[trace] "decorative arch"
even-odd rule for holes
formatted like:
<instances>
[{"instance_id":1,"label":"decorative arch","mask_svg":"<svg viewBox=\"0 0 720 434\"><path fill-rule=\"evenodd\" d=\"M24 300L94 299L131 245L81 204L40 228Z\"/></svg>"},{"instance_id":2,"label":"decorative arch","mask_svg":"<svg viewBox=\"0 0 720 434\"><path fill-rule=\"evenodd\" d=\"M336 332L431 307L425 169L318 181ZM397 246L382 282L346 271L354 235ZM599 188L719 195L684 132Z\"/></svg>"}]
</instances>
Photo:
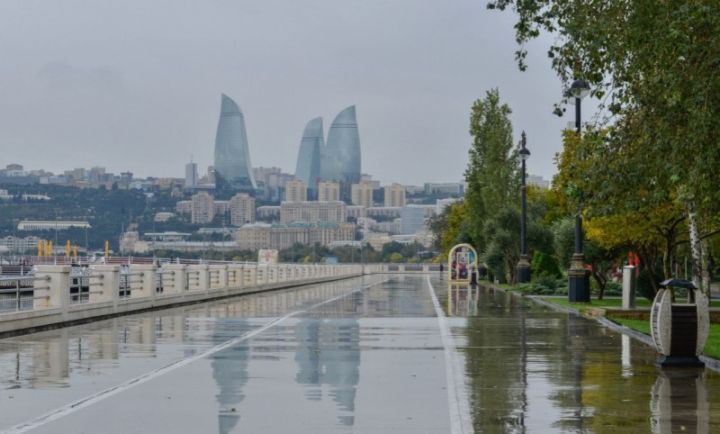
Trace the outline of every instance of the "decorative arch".
<instances>
[{"instance_id":1,"label":"decorative arch","mask_svg":"<svg viewBox=\"0 0 720 434\"><path fill-rule=\"evenodd\" d=\"M476 250L469 244L464 243L453 246L448 255L448 280L451 282L470 282L472 274L478 269L478 255Z\"/></svg>"}]
</instances>

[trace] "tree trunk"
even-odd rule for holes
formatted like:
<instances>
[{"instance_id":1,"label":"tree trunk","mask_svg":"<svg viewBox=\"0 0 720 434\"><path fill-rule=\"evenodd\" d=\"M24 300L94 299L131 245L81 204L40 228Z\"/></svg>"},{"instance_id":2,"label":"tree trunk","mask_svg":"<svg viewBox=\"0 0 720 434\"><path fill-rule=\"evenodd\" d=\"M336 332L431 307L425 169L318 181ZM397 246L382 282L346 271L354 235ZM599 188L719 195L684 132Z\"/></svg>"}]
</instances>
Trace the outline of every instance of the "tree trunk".
<instances>
[{"instance_id":1,"label":"tree trunk","mask_svg":"<svg viewBox=\"0 0 720 434\"><path fill-rule=\"evenodd\" d=\"M673 253L675 241L673 236L665 235L665 246L663 254L663 270L664 278L667 279L673 277L672 267L673 259L674 254Z\"/></svg>"},{"instance_id":2,"label":"tree trunk","mask_svg":"<svg viewBox=\"0 0 720 434\"><path fill-rule=\"evenodd\" d=\"M602 275L604 274L594 271L593 271L592 275L598 285L598 294L597 299L602 301L604 297L604 293L607 282L607 278Z\"/></svg>"},{"instance_id":3,"label":"tree trunk","mask_svg":"<svg viewBox=\"0 0 720 434\"><path fill-rule=\"evenodd\" d=\"M708 299L710 299L711 291L710 285L711 277L710 258L708 241L707 239L703 239L700 244L701 250L701 265L702 287L705 291L708 296Z\"/></svg>"},{"instance_id":4,"label":"tree trunk","mask_svg":"<svg viewBox=\"0 0 720 434\"><path fill-rule=\"evenodd\" d=\"M699 235L697 213L694 204L690 203L687 208L688 216L688 225L691 255L692 269L692 281L699 289L703 290L702 271L701 243Z\"/></svg>"}]
</instances>

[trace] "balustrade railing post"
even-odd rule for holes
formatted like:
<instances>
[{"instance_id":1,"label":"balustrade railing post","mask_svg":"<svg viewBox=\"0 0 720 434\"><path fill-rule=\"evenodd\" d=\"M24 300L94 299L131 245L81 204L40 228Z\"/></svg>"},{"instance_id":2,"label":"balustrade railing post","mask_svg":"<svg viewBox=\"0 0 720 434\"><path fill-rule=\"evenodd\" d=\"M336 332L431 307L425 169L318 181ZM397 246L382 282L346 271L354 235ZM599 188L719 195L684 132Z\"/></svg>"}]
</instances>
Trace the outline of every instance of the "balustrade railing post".
<instances>
[{"instance_id":1,"label":"balustrade railing post","mask_svg":"<svg viewBox=\"0 0 720 434\"><path fill-rule=\"evenodd\" d=\"M156 269L155 265L149 264L131 264L129 267L130 273L129 278L132 283L131 298L144 297L150 297L154 299L156 293L155 289L156 283Z\"/></svg>"},{"instance_id":2,"label":"balustrade railing post","mask_svg":"<svg viewBox=\"0 0 720 434\"><path fill-rule=\"evenodd\" d=\"M90 293L89 298L90 303L103 302L112 301L116 308L119 300L120 274L120 265L91 265Z\"/></svg>"},{"instance_id":3,"label":"balustrade railing post","mask_svg":"<svg viewBox=\"0 0 720 434\"><path fill-rule=\"evenodd\" d=\"M44 308L60 308L65 312L69 303L70 273L71 267L66 265L37 265L36 269L33 294L34 300L33 306Z\"/></svg>"}]
</instances>

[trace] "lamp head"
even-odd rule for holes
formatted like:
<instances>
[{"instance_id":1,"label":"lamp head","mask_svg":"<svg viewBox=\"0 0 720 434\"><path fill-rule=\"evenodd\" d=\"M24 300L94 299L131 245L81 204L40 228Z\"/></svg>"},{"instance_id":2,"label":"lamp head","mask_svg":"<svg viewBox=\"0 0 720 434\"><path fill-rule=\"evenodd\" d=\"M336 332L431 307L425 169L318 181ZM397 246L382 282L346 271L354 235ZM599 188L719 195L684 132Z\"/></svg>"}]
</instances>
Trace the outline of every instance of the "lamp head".
<instances>
[{"instance_id":1,"label":"lamp head","mask_svg":"<svg viewBox=\"0 0 720 434\"><path fill-rule=\"evenodd\" d=\"M590 86L586 81L577 79L573 82L570 88L570 95L576 98L582 99L590 93Z\"/></svg>"},{"instance_id":2,"label":"lamp head","mask_svg":"<svg viewBox=\"0 0 720 434\"><path fill-rule=\"evenodd\" d=\"M530 151L526 148L526 135L525 131L523 131L521 137L521 148L519 152L520 157L522 161L527 161L531 155Z\"/></svg>"}]
</instances>

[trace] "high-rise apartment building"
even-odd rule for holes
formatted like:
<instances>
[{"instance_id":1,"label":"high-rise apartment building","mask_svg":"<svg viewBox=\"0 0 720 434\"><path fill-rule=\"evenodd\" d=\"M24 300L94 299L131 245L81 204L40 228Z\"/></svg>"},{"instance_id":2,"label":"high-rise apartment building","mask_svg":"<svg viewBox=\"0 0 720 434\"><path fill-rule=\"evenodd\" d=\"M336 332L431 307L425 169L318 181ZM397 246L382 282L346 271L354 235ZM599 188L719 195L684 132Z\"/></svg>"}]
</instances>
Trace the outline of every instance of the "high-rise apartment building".
<instances>
[{"instance_id":1,"label":"high-rise apartment building","mask_svg":"<svg viewBox=\"0 0 720 434\"><path fill-rule=\"evenodd\" d=\"M192 196L191 203L191 222L194 224L206 224L211 223L214 218L215 213L214 198L206 192L200 192Z\"/></svg>"},{"instance_id":2,"label":"high-rise apartment building","mask_svg":"<svg viewBox=\"0 0 720 434\"><path fill-rule=\"evenodd\" d=\"M340 185L338 182L330 181L322 181L318 183L318 193L317 200L321 202L336 201L340 201Z\"/></svg>"},{"instance_id":3,"label":"high-rise apartment building","mask_svg":"<svg viewBox=\"0 0 720 434\"><path fill-rule=\"evenodd\" d=\"M282 202L280 209L280 219L281 223L305 222L308 223L344 223L347 218L347 212L345 203L338 201L332 202Z\"/></svg>"},{"instance_id":4,"label":"high-rise apartment building","mask_svg":"<svg viewBox=\"0 0 720 434\"><path fill-rule=\"evenodd\" d=\"M230 220L232 225L237 226L242 226L242 225L255 222L255 199L246 193L238 193L230 199Z\"/></svg>"},{"instance_id":5,"label":"high-rise apartment building","mask_svg":"<svg viewBox=\"0 0 720 434\"><path fill-rule=\"evenodd\" d=\"M214 166L216 183L220 180L235 188L242 188L255 189L256 185L250 161L249 148L243 113L235 102L229 97L223 94L221 104L221 112L216 134Z\"/></svg>"},{"instance_id":6,"label":"high-rise apartment building","mask_svg":"<svg viewBox=\"0 0 720 434\"><path fill-rule=\"evenodd\" d=\"M404 207L406 202L405 190L404 186L396 183L392 184L384 188L384 207Z\"/></svg>"},{"instance_id":7,"label":"high-rise apartment building","mask_svg":"<svg viewBox=\"0 0 720 434\"><path fill-rule=\"evenodd\" d=\"M198 184L198 176L197 163L191 162L185 165L185 182L184 184L185 188L195 188Z\"/></svg>"},{"instance_id":8,"label":"high-rise apartment building","mask_svg":"<svg viewBox=\"0 0 720 434\"><path fill-rule=\"evenodd\" d=\"M351 200L353 205L363 206L367 208L372 207L373 203L373 184L369 182L361 182L357 184L352 184L351 191Z\"/></svg>"},{"instance_id":9,"label":"high-rise apartment building","mask_svg":"<svg viewBox=\"0 0 720 434\"><path fill-rule=\"evenodd\" d=\"M285 184L285 201L292 202L302 202L307 201L307 185L302 181L297 179L289 181Z\"/></svg>"}]
</instances>

